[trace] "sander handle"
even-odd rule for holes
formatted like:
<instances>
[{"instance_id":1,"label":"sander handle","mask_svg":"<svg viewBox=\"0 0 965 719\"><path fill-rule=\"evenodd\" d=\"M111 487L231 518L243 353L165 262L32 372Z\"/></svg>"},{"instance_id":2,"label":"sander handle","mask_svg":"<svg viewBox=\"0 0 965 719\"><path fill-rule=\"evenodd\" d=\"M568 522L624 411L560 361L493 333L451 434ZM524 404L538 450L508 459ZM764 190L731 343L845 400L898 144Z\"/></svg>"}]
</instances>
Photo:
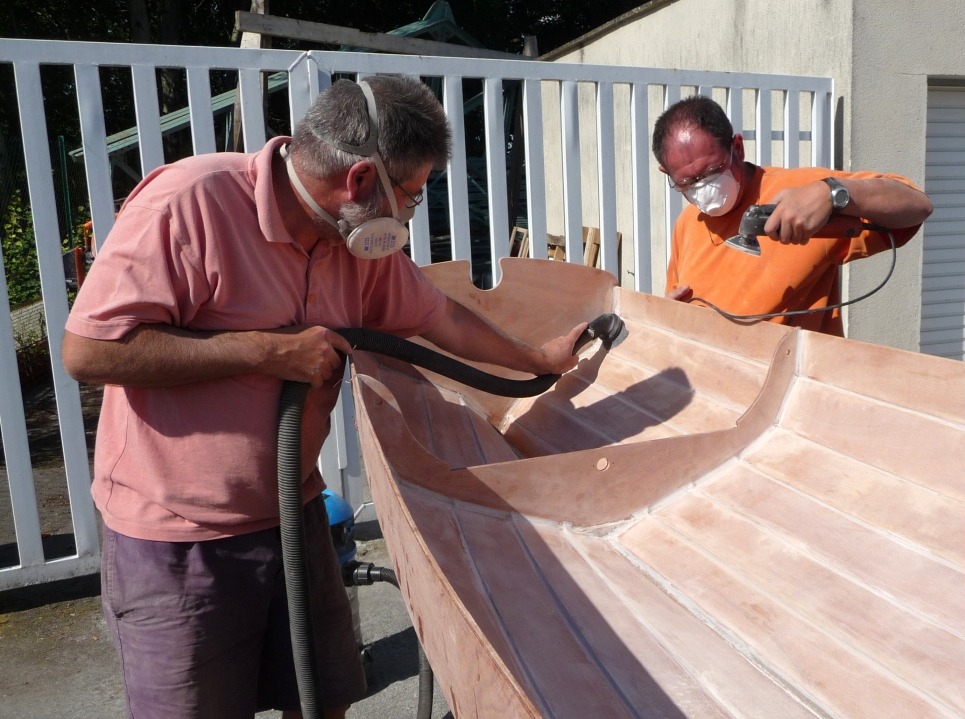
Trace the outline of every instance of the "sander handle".
<instances>
[{"instance_id":1,"label":"sander handle","mask_svg":"<svg viewBox=\"0 0 965 719\"><path fill-rule=\"evenodd\" d=\"M876 226L865 222L859 218L845 215L833 214L825 225L812 236L818 238L843 239L853 238L866 229L880 229ZM776 204L751 205L742 217L739 231L742 236L765 236L764 226L777 206Z\"/></svg>"}]
</instances>

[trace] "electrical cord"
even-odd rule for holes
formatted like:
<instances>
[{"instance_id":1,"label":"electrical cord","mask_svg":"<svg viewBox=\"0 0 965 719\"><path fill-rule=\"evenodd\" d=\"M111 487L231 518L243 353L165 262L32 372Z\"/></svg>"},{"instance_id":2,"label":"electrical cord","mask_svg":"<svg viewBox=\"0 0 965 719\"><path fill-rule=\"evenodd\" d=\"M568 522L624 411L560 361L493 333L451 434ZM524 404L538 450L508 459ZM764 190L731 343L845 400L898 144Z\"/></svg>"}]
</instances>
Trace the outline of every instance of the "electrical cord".
<instances>
[{"instance_id":1,"label":"electrical cord","mask_svg":"<svg viewBox=\"0 0 965 719\"><path fill-rule=\"evenodd\" d=\"M687 303L700 303L717 312L726 318L736 322L749 323L772 318L805 315L829 311L847 306L866 299L882 289L890 279L896 266L897 256L897 244L893 233L887 228L862 221L861 225L863 229L876 231L887 235L890 241L892 253L892 259L890 267L884 279L873 289L857 298L819 308L780 312L742 315L728 312L703 298L695 296L689 299Z\"/></svg>"}]
</instances>

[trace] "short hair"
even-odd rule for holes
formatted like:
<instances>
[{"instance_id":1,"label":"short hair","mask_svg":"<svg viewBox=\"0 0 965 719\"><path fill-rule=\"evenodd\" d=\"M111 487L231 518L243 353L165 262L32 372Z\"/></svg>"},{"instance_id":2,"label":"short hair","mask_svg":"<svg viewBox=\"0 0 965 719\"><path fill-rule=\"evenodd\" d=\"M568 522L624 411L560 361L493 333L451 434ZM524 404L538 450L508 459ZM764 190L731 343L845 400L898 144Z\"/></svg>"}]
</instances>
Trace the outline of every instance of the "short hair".
<instances>
[{"instance_id":1,"label":"short hair","mask_svg":"<svg viewBox=\"0 0 965 719\"><path fill-rule=\"evenodd\" d=\"M451 133L445 112L430 88L417 79L403 76L376 75L365 78L375 99L379 122L378 135L378 150L389 174L401 182L410 177L429 161L438 170L446 165L451 153ZM298 159L299 167L309 174L319 177L331 176L350 168L362 156L341 150L329 143L328 139L355 146L363 145L369 136L369 115L365 96L356 82L340 79L321 92L303 118L296 124L292 142L292 157Z\"/></svg>"},{"instance_id":2,"label":"short hair","mask_svg":"<svg viewBox=\"0 0 965 719\"><path fill-rule=\"evenodd\" d=\"M660 165L664 166L664 145L670 133L680 127L696 126L711 134L723 149L727 149L733 141L734 134L733 127L723 108L715 101L705 96L695 95L679 101L668 108L656 121L652 136L652 151Z\"/></svg>"}]
</instances>

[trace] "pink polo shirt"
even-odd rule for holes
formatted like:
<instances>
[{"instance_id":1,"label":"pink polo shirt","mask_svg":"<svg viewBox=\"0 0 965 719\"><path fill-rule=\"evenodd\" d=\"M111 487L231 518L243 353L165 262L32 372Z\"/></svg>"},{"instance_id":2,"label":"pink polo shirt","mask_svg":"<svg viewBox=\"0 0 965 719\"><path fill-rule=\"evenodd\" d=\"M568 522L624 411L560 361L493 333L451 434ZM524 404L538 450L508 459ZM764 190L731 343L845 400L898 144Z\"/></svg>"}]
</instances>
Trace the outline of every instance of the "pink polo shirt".
<instances>
[{"instance_id":1,"label":"pink polo shirt","mask_svg":"<svg viewBox=\"0 0 965 719\"><path fill-rule=\"evenodd\" d=\"M159 323L197 331L266 329L311 324L332 328L365 327L410 337L430 329L442 316L446 298L408 257L401 252L379 260L358 260L342 246L318 245L310 255L292 240L284 226L272 191L272 156L289 138L274 138L257 154L219 153L189 158L154 171L130 194L81 289L67 321L66 330L93 339L118 340L140 323ZM108 526L124 535L150 540L197 541L256 531L278 524L276 437L281 380L266 375L250 374L159 389L105 386L95 452L93 497ZM303 414L303 458L305 498L317 495L324 485L314 467L340 387L338 383L310 391Z\"/></svg>"}]
</instances>

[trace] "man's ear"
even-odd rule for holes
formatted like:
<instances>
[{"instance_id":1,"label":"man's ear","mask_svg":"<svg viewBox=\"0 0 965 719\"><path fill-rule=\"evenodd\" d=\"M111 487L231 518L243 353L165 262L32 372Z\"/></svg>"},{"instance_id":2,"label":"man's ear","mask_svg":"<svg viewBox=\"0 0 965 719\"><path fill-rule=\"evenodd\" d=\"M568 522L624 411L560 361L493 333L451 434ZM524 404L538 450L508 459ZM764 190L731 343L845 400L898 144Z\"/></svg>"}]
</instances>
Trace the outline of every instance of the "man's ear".
<instances>
[{"instance_id":1,"label":"man's ear","mask_svg":"<svg viewBox=\"0 0 965 719\"><path fill-rule=\"evenodd\" d=\"M738 162L744 162L745 157L742 134L736 133L733 140L733 148L735 156Z\"/></svg>"},{"instance_id":2,"label":"man's ear","mask_svg":"<svg viewBox=\"0 0 965 719\"><path fill-rule=\"evenodd\" d=\"M373 161L363 160L356 163L347 171L346 187L352 201L365 201L373 194L378 180L378 172Z\"/></svg>"}]
</instances>

